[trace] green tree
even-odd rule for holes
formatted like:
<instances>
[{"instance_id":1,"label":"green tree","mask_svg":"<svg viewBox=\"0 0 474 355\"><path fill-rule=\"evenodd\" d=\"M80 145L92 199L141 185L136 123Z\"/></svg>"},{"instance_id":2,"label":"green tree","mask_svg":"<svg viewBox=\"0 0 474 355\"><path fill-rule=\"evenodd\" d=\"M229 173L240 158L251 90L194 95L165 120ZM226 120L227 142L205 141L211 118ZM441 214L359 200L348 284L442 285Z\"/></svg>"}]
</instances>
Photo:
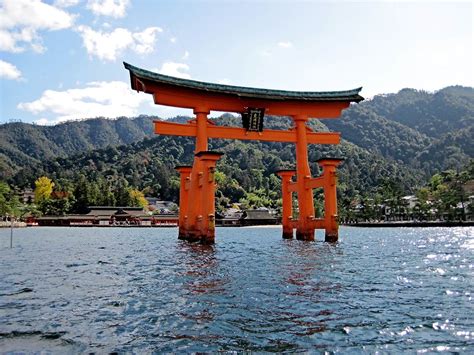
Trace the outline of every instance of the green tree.
<instances>
[{"instance_id":1,"label":"green tree","mask_svg":"<svg viewBox=\"0 0 474 355\"><path fill-rule=\"evenodd\" d=\"M273 205L273 201L268 198L263 189L254 189L251 191L246 193L245 197L241 199L239 201L244 209L264 207L272 207Z\"/></svg>"},{"instance_id":2,"label":"green tree","mask_svg":"<svg viewBox=\"0 0 474 355\"><path fill-rule=\"evenodd\" d=\"M61 216L67 214L71 210L72 204L68 198L54 198L48 199L43 200L38 204L38 208L44 215L48 215Z\"/></svg>"},{"instance_id":3,"label":"green tree","mask_svg":"<svg viewBox=\"0 0 474 355\"><path fill-rule=\"evenodd\" d=\"M13 189L11 189L9 185L3 182L0 182L0 216L11 215L16 217L20 217L22 213L22 204L19 199L19 198L15 193Z\"/></svg>"},{"instance_id":4,"label":"green tree","mask_svg":"<svg viewBox=\"0 0 474 355\"><path fill-rule=\"evenodd\" d=\"M430 205L428 200L430 195L430 192L428 188L424 187L425 188L421 188L416 192L415 196L416 196L418 200L416 206L415 205L418 215L418 219L423 220L427 219L429 216Z\"/></svg>"},{"instance_id":5,"label":"green tree","mask_svg":"<svg viewBox=\"0 0 474 355\"><path fill-rule=\"evenodd\" d=\"M112 191L110 182L106 179L100 178L98 182L98 186L100 193L98 201L98 205L107 206L115 206L116 204L116 200L113 192Z\"/></svg>"},{"instance_id":6,"label":"green tree","mask_svg":"<svg viewBox=\"0 0 474 355\"><path fill-rule=\"evenodd\" d=\"M129 206L131 202L130 198L129 189L129 185L127 181L123 178L119 178L115 187L115 192L116 202L118 206Z\"/></svg>"},{"instance_id":7,"label":"green tree","mask_svg":"<svg viewBox=\"0 0 474 355\"><path fill-rule=\"evenodd\" d=\"M12 193L11 192L9 204L10 210L10 215L12 215L16 217L20 217L22 214L22 208L23 206L21 202L20 201L18 196Z\"/></svg>"},{"instance_id":8,"label":"green tree","mask_svg":"<svg viewBox=\"0 0 474 355\"><path fill-rule=\"evenodd\" d=\"M89 181L87 187L87 202L89 206L92 206L101 205L101 201L102 191L100 191L100 188L97 182L93 181Z\"/></svg>"},{"instance_id":9,"label":"green tree","mask_svg":"<svg viewBox=\"0 0 474 355\"><path fill-rule=\"evenodd\" d=\"M84 174L80 174L77 179L77 182L75 186L74 191L75 202L73 206L73 211L77 213L83 213L87 212L87 207L89 206L88 193L88 181Z\"/></svg>"},{"instance_id":10,"label":"green tree","mask_svg":"<svg viewBox=\"0 0 474 355\"><path fill-rule=\"evenodd\" d=\"M8 196L10 192L10 189L9 185L3 182L0 182L0 216L3 216L10 212L10 205L8 200Z\"/></svg>"}]
</instances>

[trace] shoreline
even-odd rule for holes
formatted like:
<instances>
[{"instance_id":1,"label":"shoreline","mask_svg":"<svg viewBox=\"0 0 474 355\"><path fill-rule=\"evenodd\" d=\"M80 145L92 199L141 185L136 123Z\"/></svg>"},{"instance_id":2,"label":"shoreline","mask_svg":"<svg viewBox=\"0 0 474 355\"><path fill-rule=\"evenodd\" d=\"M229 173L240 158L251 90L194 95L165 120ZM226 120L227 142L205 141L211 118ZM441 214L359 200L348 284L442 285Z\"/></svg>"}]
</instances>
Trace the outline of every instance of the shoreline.
<instances>
[{"instance_id":1,"label":"shoreline","mask_svg":"<svg viewBox=\"0 0 474 355\"><path fill-rule=\"evenodd\" d=\"M474 221L455 221L447 222L449 221L437 222L406 222L371 222L349 223L340 224L340 226L349 227L374 228L412 227L474 227ZM23 224L19 225L15 223L14 228L33 228L68 227L72 228L85 227L90 228L94 227L103 228L177 228L177 225L164 225L166 224L158 225L93 225L89 224L79 225L55 225L47 226L29 225ZM269 225L244 225L216 226L219 229L223 227L237 228L254 227L281 227L281 223L277 225L273 224ZM9 225L0 225L0 229L12 228Z\"/></svg>"},{"instance_id":2,"label":"shoreline","mask_svg":"<svg viewBox=\"0 0 474 355\"><path fill-rule=\"evenodd\" d=\"M14 221L13 224L13 228L23 228L27 227L27 224L24 222L18 221ZM11 222L6 222L2 221L1 223L0 221L0 228L11 228Z\"/></svg>"},{"instance_id":3,"label":"shoreline","mask_svg":"<svg viewBox=\"0 0 474 355\"><path fill-rule=\"evenodd\" d=\"M402 221L398 222L370 222L348 223L340 224L341 226L354 227L360 227L367 228L378 227L382 228L387 227L463 227L467 227L474 226L474 221L424 221L420 222L406 221Z\"/></svg>"}]
</instances>

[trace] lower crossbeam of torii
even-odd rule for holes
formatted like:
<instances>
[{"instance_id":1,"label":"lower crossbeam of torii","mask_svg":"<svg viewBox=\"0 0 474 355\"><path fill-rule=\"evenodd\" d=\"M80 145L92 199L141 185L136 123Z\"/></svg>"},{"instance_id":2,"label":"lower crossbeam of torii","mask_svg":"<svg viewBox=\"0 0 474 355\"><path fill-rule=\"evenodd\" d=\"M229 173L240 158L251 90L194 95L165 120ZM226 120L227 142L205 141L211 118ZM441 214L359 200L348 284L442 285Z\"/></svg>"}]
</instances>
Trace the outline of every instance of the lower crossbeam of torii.
<instances>
[{"instance_id":1,"label":"lower crossbeam of torii","mask_svg":"<svg viewBox=\"0 0 474 355\"><path fill-rule=\"evenodd\" d=\"M208 83L172 77L152 72L123 63L130 73L132 89L152 94L156 104L193 109L196 118L185 124L173 123L161 121L154 121L156 134L195 137L196 141L193 166L180 166L176 168L180 175L179 222L179 239L211 244L215 241L215 175L216 164L223 153L208 151L208 139L213 138L286 142L294 143L296 147L296 169L275 172L282 178L282 216L283 238L293 238L293 230L296 229L296 238L302 240L314 240L314 229L325 229L325 241L336 242L338 238L336 181L336 168L342 159L330 158L319 159L318 163L323 169L322 175L315 178L311 177L308 159L308 144L339 144L341 134L332 132L313 132L306 124L310 118L337 118L350 103L364 100L359 94L361 88L346 91L324 92L306 92L260 89ZM245 128L216 126L208 117L211 110L249 114L251 125ZM256 111L275 116L290 116L293 121L293 128L289 130L274 130L258 129L261 117L254 116ZM324 218L315 218L313 192L314 188L322 188L324 192ZM297 193L298 209L298 219L293 219L292 194Z\"/></svg>"}]
</instances>

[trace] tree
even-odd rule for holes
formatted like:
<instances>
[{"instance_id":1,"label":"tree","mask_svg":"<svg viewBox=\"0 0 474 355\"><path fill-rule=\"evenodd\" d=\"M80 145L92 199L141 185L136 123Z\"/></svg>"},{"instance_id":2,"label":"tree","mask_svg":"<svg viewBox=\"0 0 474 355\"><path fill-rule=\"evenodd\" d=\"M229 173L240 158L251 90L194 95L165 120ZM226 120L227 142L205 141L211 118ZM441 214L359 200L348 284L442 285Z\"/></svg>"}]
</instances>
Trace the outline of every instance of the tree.
<instances>
[{"instance_id":1,"label":"tree","mask_svg":"<svg viewBox=\"0 0 474 355\"><path fill-rule=\"evenodd\" d=\"M42 176L35 181L35 188L34 192L35 196L35 202L38 203L47 199L49 199L53 191L54 186L54 182L46 176Z\"/></svg>"},{"instance_id":2,"label":"tree","mask_svg":"<svg viewBox=\"0 0 474 355\"><path fill-rule=\"evenodd\" d=\"M86 178L82 173L78 178L74 191L75 202L73 210L77 213L83 213L87 211L88 201L88 182Z\"/></svg>"},{"instance_id":3,"label":"tree","mask_svg":"<svg viewBox=\"0 0 474 355\"><path fill-rule=\"evenodd\" d=\"M270 200L266 195L264 190L262 189L252 189L251 191L246 193L245 197L240 199L239 201L244 209L264 207L272 207L274 201Z\"/></svg>"},{"instance_id":4,"label":"tree","mask_svg":"<svg viewBox=\"0 0 474 355\"><path fill-rule=\"evenodd\" d=\"M126 206L130 205L130 201L129 186L128 181L123 178L119 178L115 187L115 192L116 202L118 206Z\"/></svg>"},{"instance_id":5,"label":"tree","mask_svg":"<svg viewBox=\"0 0 474 355\"><path fill-rule=\"evenodd\" d=\"M148 202L145 198L143 193L140 191L136 189L130 189L129 192L130 200L130 204L131 206L142 207L144 208L148 206Z\"/></svg>"},{"instance_id":6,"label":"tree","mask_svg":"<svg viewBox=\"0 0 474 355\"><path fill-rule=\"evenodd\" d=\"M8 199L8 194L10 193L10 189L9 185L3 182L0 182L0 216L3 216L10 212L10 207Z\"/></svg>"},{"instance_id":7,"label":"tree","mask_svg":"<svg viewBox=\"0 0 474 355\"><path fill-rule=\"evenodd\" d=\"M419 215L418 218L422 220L427 218L430 208L430 204L429 206L428 201L430 193L428 188L425 187L420 189L415 194L418 200L416 206L415 206L417 210Z\"/></svg>"},{"instance_id":8,"label":"tree","mask_svg":"<svg viewBox=\"0 0 474 355\"><path fill-rule=\"evenodd\" d=\"M20 217L22 214L22 204L19 199L19 197L13 194L10 195L9 205L10 211L10 215L12 215L16 217Z\"/></svg>"},{"instance_id":9,"label":"tree","mask_svg":"<svg viewBox=\"0 0 474 355\"><path fill-rule=\"evenodd\" d=\"M101 177L98 181L98 186L100 191L99 202L98 200L98 205L107 206L115 206L116 204L116 200L114 195L112 191L111 190L111 186L109 181Z\"/></svg>"},{"instance_id":10,"label":"tree","mask_svg":"<svg viewBox=\"0 0 474 355\"><path fill-rule=\"evenodd\" d=\"M71 203L69 198L55 198L51 199L46 199L41 201L38 206L40 211L45 215L50 215L59 216L67 214L71 208Z\"/></svg>"},{"instance_id":11,"label":"tree","mask_svg":"<svg viewBox=\"0 0 474 355\"><path fill-rule=\"evenodd\" d=\"M95 181L91 181L88 183L87 192L87 197L88 205L91 206L95 206L100 205L101 197L103 193L100 189L98 185Z\"/></svg>"}]
</instances>

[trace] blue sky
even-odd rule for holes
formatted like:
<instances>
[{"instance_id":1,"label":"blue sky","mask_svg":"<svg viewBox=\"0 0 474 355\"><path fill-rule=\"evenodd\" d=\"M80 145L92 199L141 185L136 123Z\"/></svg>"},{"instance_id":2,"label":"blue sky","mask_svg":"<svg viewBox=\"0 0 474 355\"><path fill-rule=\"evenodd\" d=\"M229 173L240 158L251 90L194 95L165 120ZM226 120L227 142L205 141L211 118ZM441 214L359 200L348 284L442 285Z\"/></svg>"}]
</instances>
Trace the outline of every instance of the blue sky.
<instances>
[{"instance_id":1,"label":"blue sky","mask_svg":"<svg viewBox=\"0 0 474 355\"><path fill-rule=\"evenodd\" d=\"M26 122L50 124L67 120L101 116L110 117L152 114L168 117L186 111L154 105L151 96L130 91L128 72L123 68L122 60L143 68L192 79L237 85L292 90L342 90L363 86L362 96L369 97L378 94L395 92L406 87L434 91L450 85L474 86L474 10L472 1L421 2L287 1L222 1L82 0L0 0L0 42L1 122L20 119Z\"/></svg>"}]
</instances>

